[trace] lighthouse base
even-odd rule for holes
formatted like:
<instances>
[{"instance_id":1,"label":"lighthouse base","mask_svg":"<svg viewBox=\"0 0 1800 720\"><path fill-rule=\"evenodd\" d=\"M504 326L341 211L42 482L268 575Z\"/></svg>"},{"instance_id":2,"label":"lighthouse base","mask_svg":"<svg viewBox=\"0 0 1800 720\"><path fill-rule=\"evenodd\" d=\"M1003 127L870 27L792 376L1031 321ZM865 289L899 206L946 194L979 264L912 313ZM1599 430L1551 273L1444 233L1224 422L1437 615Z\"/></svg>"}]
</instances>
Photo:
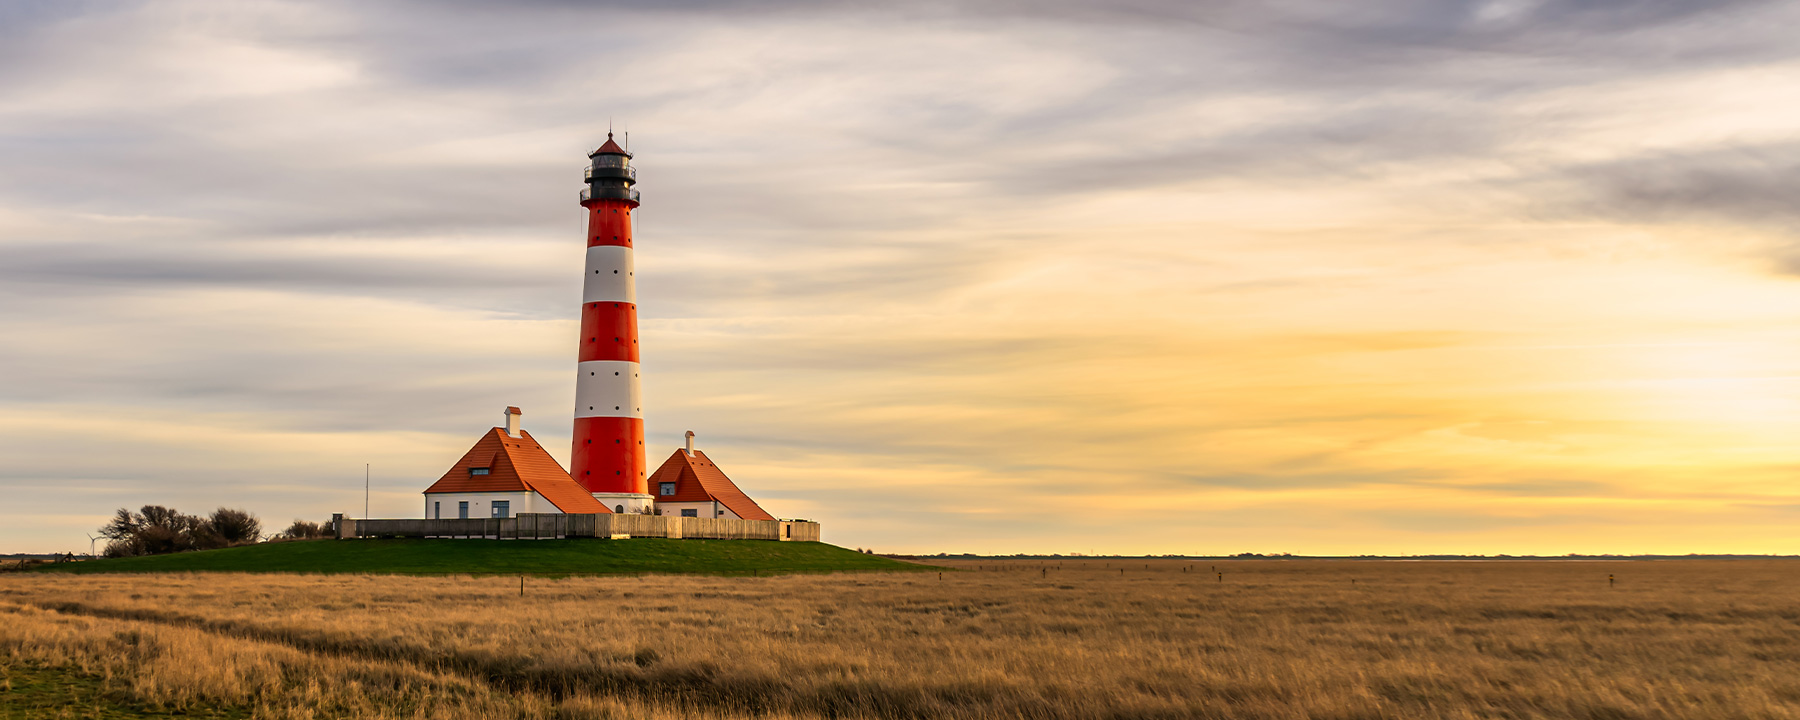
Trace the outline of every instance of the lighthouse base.
<instances>
[{"instance_id":1,"label":"lighthouse base","mask_svg":"<svg viewBox=\"0 0 1800 720\"><path fill-rule=\"evenodd\" d=\"M654 498L648 494L630 493L603 493L598 492L590 494L597 500L616 513L631 514L652 514L654 510Z\"/></svg>"}]
</instances>

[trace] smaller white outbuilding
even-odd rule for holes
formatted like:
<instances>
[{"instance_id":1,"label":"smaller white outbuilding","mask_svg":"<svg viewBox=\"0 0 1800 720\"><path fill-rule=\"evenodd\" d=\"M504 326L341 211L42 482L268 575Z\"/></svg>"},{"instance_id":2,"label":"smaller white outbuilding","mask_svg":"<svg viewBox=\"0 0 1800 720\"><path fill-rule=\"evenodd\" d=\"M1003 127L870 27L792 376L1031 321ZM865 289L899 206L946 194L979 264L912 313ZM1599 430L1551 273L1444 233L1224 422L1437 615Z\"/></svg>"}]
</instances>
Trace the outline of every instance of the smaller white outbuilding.
<instances>
[{"instance_id":1,"label":"smaller white outbuilding","mask_svg":"<svg viewBox=\"0 0 1800 720\"><path fill-rule=\"evenodd\" d=\"M677 449L649 479L648 489L655 498L655 512L659 515L725 519L775 520L720 470L703 452L692 449L691 444L685 449Z\"/></svg>"}]
</instances>

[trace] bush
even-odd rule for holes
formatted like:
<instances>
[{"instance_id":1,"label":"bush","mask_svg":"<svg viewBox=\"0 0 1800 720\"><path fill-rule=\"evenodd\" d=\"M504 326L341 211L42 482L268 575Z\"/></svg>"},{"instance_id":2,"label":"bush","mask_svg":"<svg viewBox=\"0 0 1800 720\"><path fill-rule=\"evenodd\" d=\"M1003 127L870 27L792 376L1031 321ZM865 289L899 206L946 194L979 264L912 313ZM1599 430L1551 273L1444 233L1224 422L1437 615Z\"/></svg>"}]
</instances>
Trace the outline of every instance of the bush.
<instances>
[{"instance_id":1,"label":"bush","mask_svg":"<svg viewBox=\"0 0 1800 720\"><path fill-rule=\"evenodd\" d=\"M106 557L124 557L165 554L198 549L209 549L256 543L260 539L261 523L255 516L244 510L219 508L208 518L187 515L163 506L146 505L136 514L124 508L119 509L112 520L100 528L100 536L109 540L105 552Z\"/></svg>"},{"instance_id":2,"label":"bush","mask_svg":"<svg viewBox=\"0 0 1800 720\"><path fill-rule=\"evenodd\" d=\"M277 536L282 539L296 540L317 539L327 537L329 533L329 523L314 523L296 518L291 526Z\"/></svg>"},{"instance_id":3,"label":"bush","mask_svg":"<svg viewBox=\"0 0 1800 720\"><path fill-rule=\"evenodd\" d=\"M214 534L227 545L237 545L253 543L260 539L262 527L260 521L255 516L244 510L219 508L209 517L209 523Z\"/></svg>"}]
</instances>

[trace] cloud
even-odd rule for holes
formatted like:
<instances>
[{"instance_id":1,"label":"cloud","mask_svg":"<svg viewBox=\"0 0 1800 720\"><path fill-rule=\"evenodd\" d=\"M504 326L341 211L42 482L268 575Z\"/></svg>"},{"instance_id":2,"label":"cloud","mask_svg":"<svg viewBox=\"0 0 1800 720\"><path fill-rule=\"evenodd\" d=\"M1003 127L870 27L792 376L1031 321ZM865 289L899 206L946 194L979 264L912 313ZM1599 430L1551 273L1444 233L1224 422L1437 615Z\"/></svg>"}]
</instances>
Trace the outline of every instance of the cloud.
<instances>
[{"instance_id":1,"label":"cloud","mask_svg":"<svg viewBox=\"0 0 1800 720\"><path fill-rule=\"evenodd\" d=\"M1791 230L1800 219L1800 213L1789 200L1800 187L1800 144L1783 144L1708 149L1698 152L1661 154L1580 168L1574 174L1590 191L1581 210L1626 220L1661 221L1719 221L1748 226Z\"/></svg>"},{"instance_id":2,"label":"cloud","mask_svg":"<svg viewBox=\"0 0 1800 720\"><path fill-rule=\"evenodd\" d=\"M610 125L631 130L646 203L636 216L650 434L663 447L695 428L747 488L825 519L833 540L906 549L1027 549L1053 543L1070 515L1123 551L1280 542L1290 551L1377 551L1439 530L1491 551L1607 550L1657 537L1622 519L1614 540L1547 523L1544 538L1506 534L1524 517L1561 517L1554 504L1677 497L1700 476L1731 478L1751 498L1781 494L1770 473L1793 433L1778 365L1792 282L1743 272L1715 238L1745 228L1772 236L1749 250L1786 259L1796 129L1786 122L1795 8L1776 2L1592 3L1518 0L1234 3L681 2L640 5L550 1L518 3L9 3L0 14L0 337L0 424L13 429L0 484L46 516L104 515L111 501L249 504L274 517L322 517L354 500L339 476L374 458L394 514L506 405L525 405L528 426L554 448L565 442L580 227L577 166ZM1740 548L1776 531L1706 535L1695 550ZM0 542L59 550L58 540L0 530ZM1699 393L1669 378L1727 377Z\"/></svg>"}]
</instances>

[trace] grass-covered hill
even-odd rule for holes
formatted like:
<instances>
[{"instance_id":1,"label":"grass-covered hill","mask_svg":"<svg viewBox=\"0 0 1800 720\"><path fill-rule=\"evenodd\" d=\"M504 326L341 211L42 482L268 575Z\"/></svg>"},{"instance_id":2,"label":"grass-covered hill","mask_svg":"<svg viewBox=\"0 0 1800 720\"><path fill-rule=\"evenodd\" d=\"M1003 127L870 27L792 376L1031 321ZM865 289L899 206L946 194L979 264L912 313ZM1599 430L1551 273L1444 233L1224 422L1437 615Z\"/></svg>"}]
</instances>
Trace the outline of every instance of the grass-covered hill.
<instances>
[{"instance_id":1,"label":"grass-covered hill","mask_svg":"<svg viewBox=\"0 0 1800 720\"><path fill-rule=\"evenodd\" d=\"M729 575L922 570L926 567L866 554L823 543L693 539L677 540L647 538L624 540L523 540L371 539L282 542L164 555L99 560L44 566L39 572L104 573L199 572L275 572L300 573L598 575L609 574L672 573Z\"/></svg>"}]
</instances>

